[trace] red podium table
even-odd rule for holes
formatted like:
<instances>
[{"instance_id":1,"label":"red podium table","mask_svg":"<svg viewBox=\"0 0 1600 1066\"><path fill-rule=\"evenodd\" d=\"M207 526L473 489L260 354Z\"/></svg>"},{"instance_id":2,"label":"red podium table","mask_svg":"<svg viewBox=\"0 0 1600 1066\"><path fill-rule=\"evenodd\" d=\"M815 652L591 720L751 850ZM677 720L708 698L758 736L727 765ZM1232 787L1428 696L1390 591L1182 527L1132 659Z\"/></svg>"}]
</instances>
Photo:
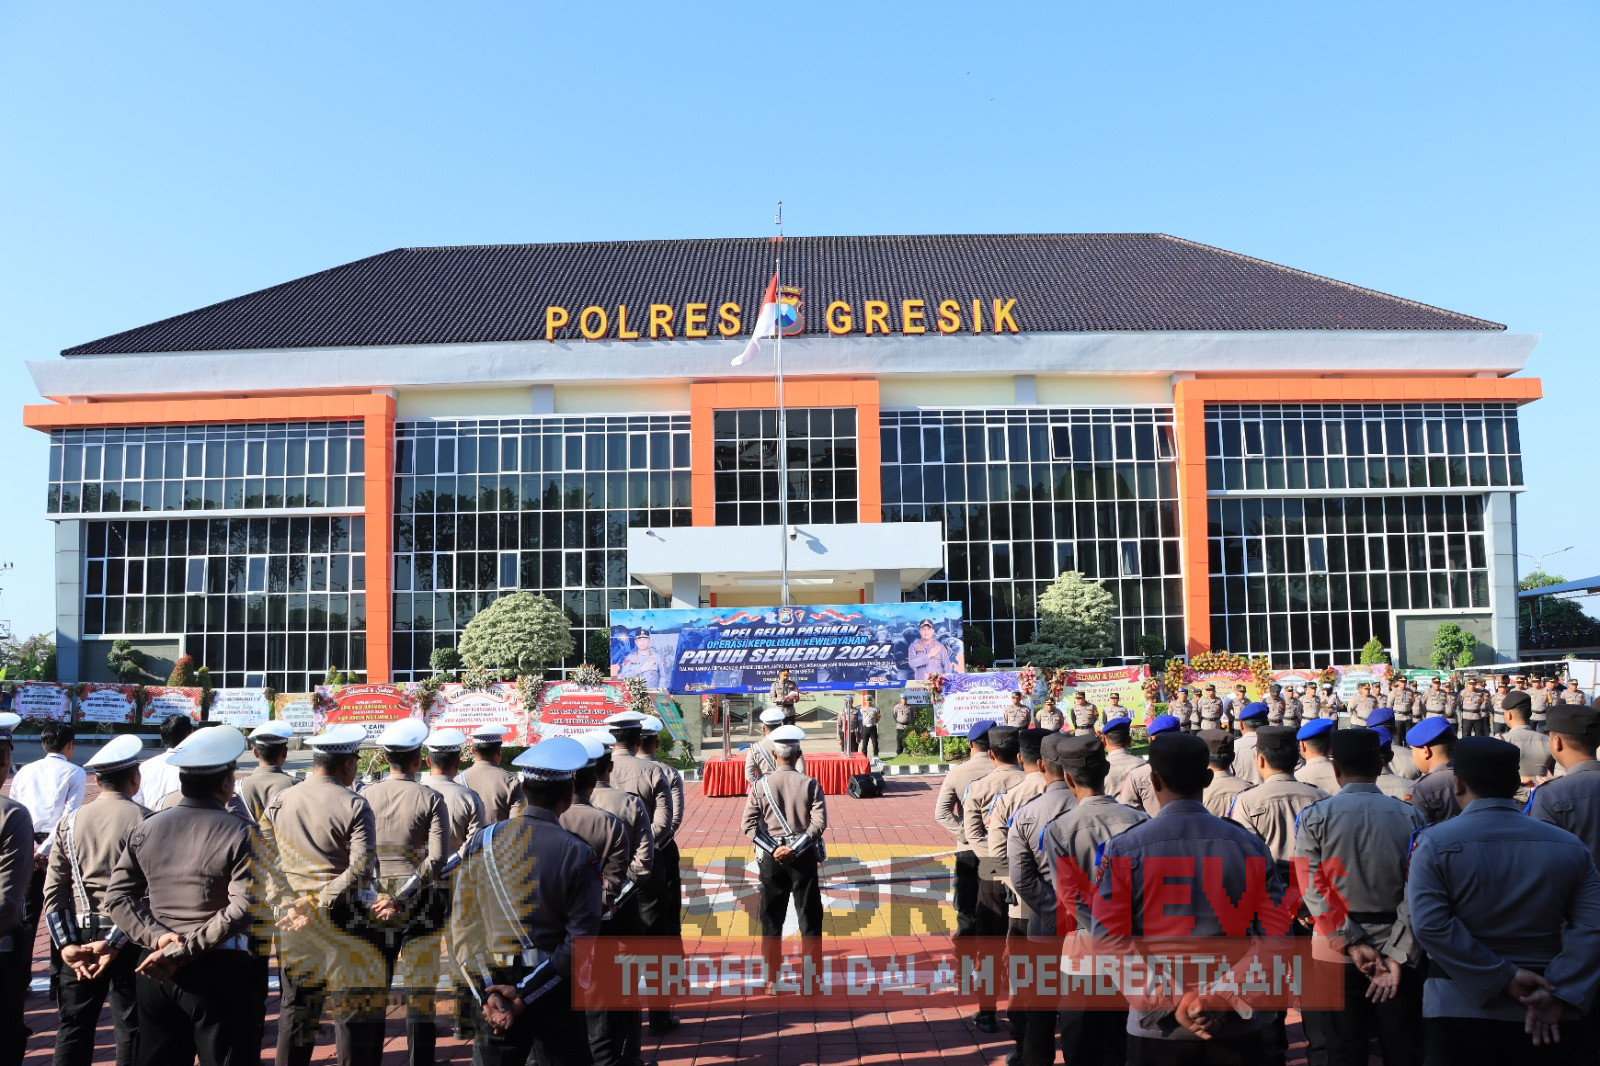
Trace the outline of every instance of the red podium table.
<instances>
[{"instance_id":1,"label":"red podium table","mask_svg":"<svg viewBox=\"0 0 1600 1066\"><path fill-rule=\"evenodd\" d=\"M870 763L864 754L822 753L807 752L804 758L807 773L821 784L824 795L841 795L847 792L849 781L852 776L869 772Z\"/></svg>"},{"instance_id":2,"label":"red podium table","mask_svg":"<svg viewBox=\"0 0 1600 1066\"><path fill-rule=\"evenodd\" d=\"M728 797L746 795L747 783L745 777L745 758L741 754L728 758L715 758L707 759L703 767L702 794L707 797Z\"/></svg>"}]
</instances>

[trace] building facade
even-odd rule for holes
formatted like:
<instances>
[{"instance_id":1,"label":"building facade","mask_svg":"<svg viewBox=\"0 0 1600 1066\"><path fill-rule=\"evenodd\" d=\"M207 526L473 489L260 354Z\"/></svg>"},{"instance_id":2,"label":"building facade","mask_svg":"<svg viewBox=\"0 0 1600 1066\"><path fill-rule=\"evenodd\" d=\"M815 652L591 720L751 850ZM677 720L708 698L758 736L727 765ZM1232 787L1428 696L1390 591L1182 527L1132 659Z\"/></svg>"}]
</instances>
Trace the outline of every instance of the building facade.
<instances>
[{"instance_id":1,"label":"building facade","mask_svg":"<svg viewBox=\"0 0 1600 1066\"><path fill-rule=\"evenodd\" d=\"M1443 620L1479 634L1481 656L1516 657L1516 495L1523 486L1517 409L1541 395L1538 380L1520 376L1536 339L1485 321L1159 234L789 238L780 265L764 239L401 249L86 344L29 366L45 402L25 407L25 423L51 436L45 513L56 529L57 624L61 677L100 680L111 641L130 639L157 663L190 653L222 683L302 690L334 666L377 681L423 677L433 648L453 645L475 613L506 592L525 588L559 602L582 642L621 607L774 604L785 553L796 603L958 599L1004 661L1033 634L1038 593L1066 570L1100 581L1117 599L1117 655L1135 656L1144 637L1175 653L1227 648L1295 668L1353 661L1370 637L1415 661ZM773 271L799 290L798 317L782 343L784 432L780 440L774 342L737 368ZM778 512L780 448L787 462L788 525Z\"/></svg>"}]
</instances>

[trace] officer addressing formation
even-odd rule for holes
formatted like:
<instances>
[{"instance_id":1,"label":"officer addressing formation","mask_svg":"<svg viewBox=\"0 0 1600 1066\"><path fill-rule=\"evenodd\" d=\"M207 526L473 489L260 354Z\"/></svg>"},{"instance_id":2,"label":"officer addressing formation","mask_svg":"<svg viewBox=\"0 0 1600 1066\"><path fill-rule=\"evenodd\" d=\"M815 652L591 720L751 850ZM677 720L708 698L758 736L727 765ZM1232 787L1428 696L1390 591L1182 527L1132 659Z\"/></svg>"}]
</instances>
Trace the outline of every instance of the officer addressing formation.
<instances>
[{"instance_id":1,"label":"officer addressing formation","mask_svg":"<svg viewBox=\"0 0 1600 1066\"><path fill-rule=\"evenodd\" d=\"M408 1062L434 1062L440 981L454 989L457 1026L481 1064L641 1064L643 1011L573 1009L573 943L595 935L680 937L683 897L677 840L685 812L683 776L657 757L662 721L626 710L585 735L543 739L502 769L503 727L430 732L420 719L395 721L376 738L389 770L358 790L357 757L370 738L362 726L336 725L309 739L313 769L301 783L283 769L293 731L273 721L245 736L231 726L163 726L163 753L141 764L138 738L114 736L85 763L99 790L88 804L70 726L46 726L43 757L22 769L0 811L0 1063L22 1060L32 922L47 926L59 1016L54 1061L69 1066L92 1062L99 1014L109 1005L119 1066L259 1062L271 954L280 966L279 1066L309 1063L324 1012L331 1013L340 1064L377 1066L389 1003L403 1004ZM1476 679L1457 697L1447 683L1360 690L1342 728L1334 700L1276 685L1260 702L1180 697L1145 726L1148 758L1138 755L1132 720L1113 699L1104 722L1079 691L1066 714L1016 701L1002 722L978 721L967 732L971 753L942 779L934 817L953 837L956 937L992 936L1047 949L1117 945L1140 933L1151 894L1195 936L1220 935L1227 923L1208 892L1159 872L1174 861L1213 860L1233 900L1262 869L1273 901L1292 891L1304 902L1289 931L1309 937L1310 956L1340 967L1344 1007L1302 1013L1311 1063L1395 1065L1595 1061L1600 1048L1595 999L1600 980L1600 716L1575 683L1558 689L1516 678L1491 697ZM1285 1016L1189 995L1142 996L1122 1010L1010 1010L1011 1064L1282 1062ZM829 814L819 783L805 773L789 684L779 689L747 758L743 830L756 848L764 954L774 964L790 906L811 945L823 935L822 879ZM0 783L9 775L16 714L0 714ZM997 1000L981 1000L974 1027L998 1033ZM650 1011L649 1027L660 1034L681 1024L669 1010ZM236 762L250 749L256 766L236 779ZM1283 935L1257 918L1250 933Z\"/></svg>"}]
</instances>

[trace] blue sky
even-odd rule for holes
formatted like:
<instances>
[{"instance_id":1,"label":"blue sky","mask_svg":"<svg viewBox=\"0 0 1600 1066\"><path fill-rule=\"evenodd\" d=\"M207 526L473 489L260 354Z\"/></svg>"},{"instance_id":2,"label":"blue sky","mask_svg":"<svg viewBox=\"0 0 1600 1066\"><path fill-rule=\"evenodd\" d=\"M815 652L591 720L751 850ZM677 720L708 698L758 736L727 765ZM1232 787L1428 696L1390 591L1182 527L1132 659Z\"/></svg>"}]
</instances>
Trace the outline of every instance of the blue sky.
<instances>
[{"instance_id":1,"label":"blue sky","mask_svg":"<svg viewBox=\"0 0 1600 1066\"><path fill-rule=\"evenodd\" d=\"M0 1L0 391L11 403L0 429L9 508L0 528L1 616L25 633L52 626L51 530L44 518L44 437L21 428L19 405L37 398L23 364L70 345L400 245L765 234L780 197L790 233L1163 231L1542 333L1529 373L1543 377L1547 397L1523 413L1528 491L1521 501L1523 551L1578 546L1547 564L1570 577L1600 573L1599 504L1581 481L1591 462L1595 277L1599 8L1587 3L1104 4L824 3L763 9L749 4L336 3L74 5Z\"/></svg>"}]
</instances>

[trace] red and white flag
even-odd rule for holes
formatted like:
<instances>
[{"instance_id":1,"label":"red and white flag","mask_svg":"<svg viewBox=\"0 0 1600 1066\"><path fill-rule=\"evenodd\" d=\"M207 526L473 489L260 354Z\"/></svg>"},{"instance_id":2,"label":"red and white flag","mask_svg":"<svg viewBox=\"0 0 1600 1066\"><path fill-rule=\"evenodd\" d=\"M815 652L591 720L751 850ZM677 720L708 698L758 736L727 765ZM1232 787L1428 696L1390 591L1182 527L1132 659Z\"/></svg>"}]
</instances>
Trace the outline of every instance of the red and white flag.
<instances>
[{"instance_id":1,"label":"red and white flag","mask_svg":"<svg viewBox=\"0 0 1600 1066\"><path fill-rule=\"evenodd\" d=\"M751 339L740 353L732 360L731 365L736 366L742 365L761 352L762 340L777 337L778 308L777 303L777 288L778 276L774 274L766 288L761 307Z\"/></svg>"}]
</instances>

